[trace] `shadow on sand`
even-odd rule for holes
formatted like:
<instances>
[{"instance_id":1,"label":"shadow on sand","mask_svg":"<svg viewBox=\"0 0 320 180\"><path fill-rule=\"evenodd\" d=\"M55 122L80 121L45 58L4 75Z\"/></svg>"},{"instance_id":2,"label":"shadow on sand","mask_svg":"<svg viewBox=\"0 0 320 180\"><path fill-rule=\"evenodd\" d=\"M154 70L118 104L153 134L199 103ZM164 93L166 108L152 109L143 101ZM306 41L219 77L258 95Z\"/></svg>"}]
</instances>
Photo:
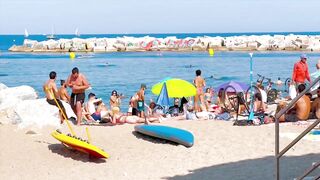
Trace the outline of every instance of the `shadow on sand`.
<instances>
[{"instance_id":1,"label":"shadow on sand","mask_svg":"<svg viewBox=\"0 0 320 180\"><path fill-rule=\"evenodd\" d=\"M134 131L131 133L139 139L141 139L157 144L169 144L177 146L180 144L170 141L155 137L147 136L149 135L144 135L135 131Z\"/></svg>"},{"instance_id":2,"label":"shadow on sand","mask_svg":"<svg viewBox=\"0 0 320 180\"><path fill-rule=\"evenodd\" d=\"M48 149L52 151L52 152L60 155L66 158L70 158L74 160L85 162L100 163L105 163L106 161L105 159L101 159L89 156L88 154L80 152L76 150L68 148L65 146L61 144L50 144L49 146L48 144Z\"/></svg>"},{"instance_id":3,"label":"shadow on sand","mask_svg":"<svg viewBox=\"0 0 320 180\"><path fill-rule=\"evenodd\" d=\"M258 180L262 179L266 180L270 180L275 179L275 160L274 156L268 156L264 158L246 160L235 162L217 165L202 168L193 170L189 170L189 174L185 175L169 177L164 177L161 179L176 180L211 180L215 179L220 180L250 180L248 179ZM280 180L292 179L300 176L315 162L320 162L320 154L307 154L309 155L297 156L286 156L281 158L280 165ZM320 174L320 169L317 169L312 173L307 176L309 177L318 177Z\"/></svg>"}]
</instances>

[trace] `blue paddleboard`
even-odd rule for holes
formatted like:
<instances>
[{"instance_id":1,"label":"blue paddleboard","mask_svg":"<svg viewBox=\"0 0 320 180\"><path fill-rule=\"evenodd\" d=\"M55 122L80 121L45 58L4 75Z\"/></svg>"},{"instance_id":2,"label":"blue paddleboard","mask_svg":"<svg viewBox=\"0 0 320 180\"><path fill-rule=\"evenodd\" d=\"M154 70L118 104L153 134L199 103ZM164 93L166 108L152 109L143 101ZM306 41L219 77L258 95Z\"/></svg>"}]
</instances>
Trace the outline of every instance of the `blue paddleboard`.
<instances>
[{"instance_id":1,"label":"blue paddleboard","mask_svg":"<svg viewBox=\"0 0 320 180\"><path fill-rule=\"evenodd\" d=\"M174 142L181 144L187 147L189 147L193 146L194 142L194 137L192 133L188 131L181 129L167 126L153 125L136 125L135 127L135 131L139 132L139 133L162 139L168 140Z\"/></svg>"}]
</instances>

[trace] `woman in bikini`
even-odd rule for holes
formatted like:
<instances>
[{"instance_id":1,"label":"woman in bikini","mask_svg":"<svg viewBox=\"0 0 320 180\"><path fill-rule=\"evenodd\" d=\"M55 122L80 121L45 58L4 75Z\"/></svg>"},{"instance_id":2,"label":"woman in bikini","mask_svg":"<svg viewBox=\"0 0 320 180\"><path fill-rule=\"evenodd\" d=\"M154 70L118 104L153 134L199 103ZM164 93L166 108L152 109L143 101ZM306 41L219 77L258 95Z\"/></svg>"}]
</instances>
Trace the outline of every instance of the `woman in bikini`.
<instances>
[{"instance_id":1,"label":"woman in bikini","mask_svg":"<svg viewBox=\"0 0 320 180\"><path fill-rule=\"evenodd\" d=\"M204 95L203 89L206 85L205 81L201 76L201 70L196 70L196 79L195 77L194 82L196 89L197 89L196 94L194 98L194 108L196 112L199 112L200 110L198 106L198 103L200 99L201 109L201 110L205 110Z\"/></svg>"},{"instance_id":2,"label":"woman in bikini","mask_svg":"<svg viewBox=\"0 0 320 180\"><path fill-rule=\"evenodd\" d=\"M160 119L155 117L141 118L137 116L128 115L122 114L120 113L120 109L118 108L113 108L111 113L110 114L112 118L112 124L116 125L117 124L122 124L127 123L131 124L144 123L148 124L150 122L161 122L158 120Z\"/></svg>"}]
</instances>

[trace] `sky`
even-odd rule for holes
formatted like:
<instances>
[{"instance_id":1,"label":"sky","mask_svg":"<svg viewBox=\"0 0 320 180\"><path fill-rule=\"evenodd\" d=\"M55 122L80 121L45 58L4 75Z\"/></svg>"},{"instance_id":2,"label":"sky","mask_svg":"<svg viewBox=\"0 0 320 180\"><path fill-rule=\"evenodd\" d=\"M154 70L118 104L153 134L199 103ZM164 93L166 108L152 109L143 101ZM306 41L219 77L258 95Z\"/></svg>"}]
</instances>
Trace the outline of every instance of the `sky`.
<instances>
[{"instance_id":1,"label":"sky","mask_svg":"<svg viewBox=\"0 0 320 180\"><path fill-rule=\"evenodd\" d=\"M260 0L150 0L0 0L0 34L23 34L25 27L30 34L50 34L53 28L54 34L74 34L77 27L80 34L107 34L140 33L211 33L238 32L295 32L320 31L320 17L319 13L320 1L316 0L270 0L266 1Z\"/></svg>"}]
</instances>

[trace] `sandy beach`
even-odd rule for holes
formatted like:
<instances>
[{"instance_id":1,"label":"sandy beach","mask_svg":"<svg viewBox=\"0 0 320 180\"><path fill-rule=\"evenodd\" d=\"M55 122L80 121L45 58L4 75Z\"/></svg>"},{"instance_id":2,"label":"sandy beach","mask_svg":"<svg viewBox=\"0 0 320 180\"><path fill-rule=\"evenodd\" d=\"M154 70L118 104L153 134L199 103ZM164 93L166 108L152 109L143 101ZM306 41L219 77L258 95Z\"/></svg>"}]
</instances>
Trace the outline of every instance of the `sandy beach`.
<instances>
[{"instance_id":1,"label":"sandy beach","mask_svg":"<svg viewBox=\"0 0 320 180\"><path fill-rule=\"evenodd\" d=\"M67 149L49 134L56 128L48 126L41 128L20 128L16 125L0 124L0 131L0 169L1 179L133 179L167 179L171 180L188 179L274 179L274 124L258 126L233 126L232 122L212 120L206 121L166 121L161 124L189 130L194 134L195 140L194 146L190 148L137 134L134 130L134 125L100 126L89 126L93 144L105 150L110 155L110 159L92 159L85 154ZM291 179L300 175L314 162L319 161L319 141L302 140L281 159L281 179ZM280 133L297 133L304 131L302 127L286 123L280 126ZM74 127L78 136L85 138L85 126ZM280 138L281 148L290 142L290 138ZM68 133L67 125L63 125L60 129L63 133ZM319 169L314 173L319 175Z\"/></svg>"}]
</instances>

